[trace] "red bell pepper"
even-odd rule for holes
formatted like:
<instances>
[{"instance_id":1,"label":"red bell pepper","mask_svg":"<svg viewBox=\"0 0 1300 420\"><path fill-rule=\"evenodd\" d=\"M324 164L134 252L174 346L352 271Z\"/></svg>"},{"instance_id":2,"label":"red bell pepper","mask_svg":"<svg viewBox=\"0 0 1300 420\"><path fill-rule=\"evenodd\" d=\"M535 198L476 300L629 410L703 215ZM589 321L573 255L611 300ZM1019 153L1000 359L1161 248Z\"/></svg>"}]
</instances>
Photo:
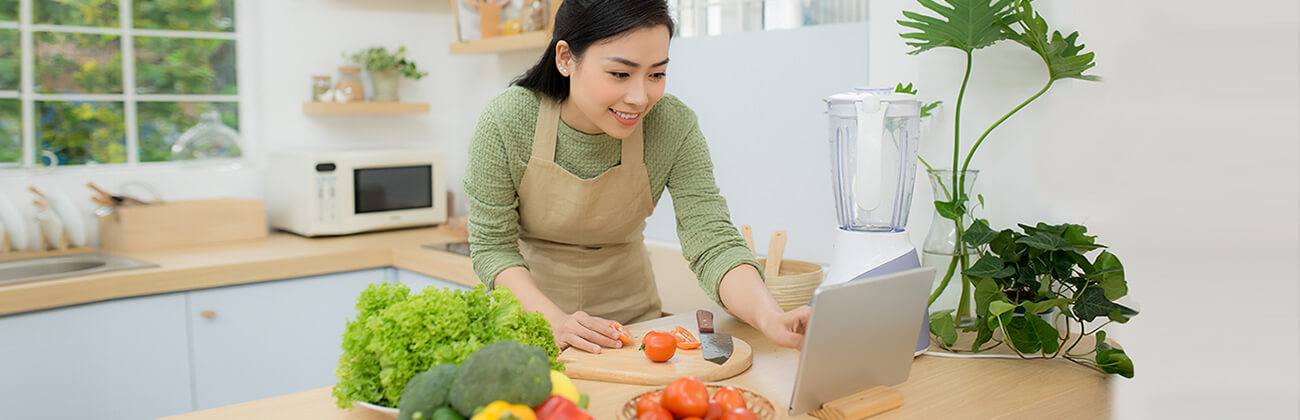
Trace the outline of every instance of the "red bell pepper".
<instances>
[{"instance_id":1,"label":"red bell pepper","mask_svg":"<svg viewBox=\"0 0 1300 420\"><path fill-rule=\"evenodd\" d=\"M573 401L561 396L553 395L534 409L538 420L593 420L592 416L578 407Z\"/></svg>"}]
</instances>

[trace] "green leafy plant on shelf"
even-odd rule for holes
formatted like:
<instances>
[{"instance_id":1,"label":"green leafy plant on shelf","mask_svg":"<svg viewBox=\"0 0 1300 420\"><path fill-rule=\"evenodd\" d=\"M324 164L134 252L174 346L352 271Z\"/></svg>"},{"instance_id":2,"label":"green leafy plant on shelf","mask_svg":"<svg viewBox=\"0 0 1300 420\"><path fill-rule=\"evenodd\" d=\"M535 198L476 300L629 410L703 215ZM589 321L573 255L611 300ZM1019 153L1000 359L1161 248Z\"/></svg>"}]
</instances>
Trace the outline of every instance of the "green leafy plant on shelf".
<instances>
[{"instance_id":1,"label":"green leafy plant on shelf","mask_svg":"<svg viewBox=\"0 0 1300 420\"><path fill-rule=\"evenodd\" d=\"M367 71L378 72L394 70L407 78L418 80L429 74L419 70L414 62L406 58L406 48L401 45L392 55L383 47L373 47L362 50L349 56L345 54L350 60L363 66Z\"/></svg>"},{"instance_id":2,"label":"green leafy plant on shelf","mask_svg":"<svg viewBox=\"0 0 1300 420\"><path fill-rule=\"evenodd\" d=\"M1105 372L1131 378L1134 372L1133 363L1124 352L1106 343L1103 328L1114 322L1125 323L1138 312L1114 302L1128 293L1123 266L1114 254L1103 250L1090 260L1086 255L1103 248L1083 225L1072 224L1050 225L1040 222L1036 226L1020 225L1022 233L1011 229L993 231L986 220L975 221L964 234L965 244L977 250L979 258L964 274L977 280L975 285L976 325L965 330L977 333L970 352L987 351L1005 344L1023 358L1062 358ZM930 329L941 346L950 351L961 352L953 347L958 337L951 310L933 312L930 317ZM1075 350L1086 336L1094 336L1096 344L1090 351ZM1089 331L1087 324L1101 318L1107 320ZM996 343L986 346L999 332Z\"/></svg>"},{"instance_id":3,"label":"green leafy plant on shelf","mask_svg":"<svg viewBox=\"0 0 1300 420\"><path fill-rule=\"evenodd\" d=\"M964 52L964 73L955 105L951 179L934 203L938 215L955 223L957 248L945 274L929 299L932 304L956 277L963 291L956 309L931 313L931 331L942 346L950 349L956 340L957 327L978 334L971 351L979 352L1007 343L1024 358L1036 352L1047 358L1063 357L1107 372L1132 377L1132 362L1122 351L1105 344L1103 327L1111 322L1124 322L1137 313L1114 302L1128 292L1116 256L1104 251L1091 260L1083 254L1101 248L1080 224L1021 226L1023 233L1011 230L993 231L986 220L975 219L966 181L971 159L993 130L1047 92L1058 81L1066 79L1100 81L1100 77L1084 73L1095 66L1094 52L1085 52L1077 31L1066 36L1050 27L1028 0L917 0L932 15L905 10L899 24L915 31L899 34L914 49L908 53L914 55L944 47ZM1047 76L1042 88L997 119L971 143L963 158L961 122L975 51L1009 40L1030 50L1041 59ZM1097 344L1089 353L1073 352L1084 336L1095 335ZM1055 320L1065 319L1063 332L1038 315L1055 310ZM1103 315L1109 318L1106 324L1086 332L1084 323ZM991 347L981 348L998 333L1003 337ZM897 91L915 94L915 88L900 86ZM1080 330L1072 336L1071 323L1079 323ZM979 261L970 260L973 249ZM978 207L984 206L983 197L979 197Z\"/></svg>"}]
</instances>

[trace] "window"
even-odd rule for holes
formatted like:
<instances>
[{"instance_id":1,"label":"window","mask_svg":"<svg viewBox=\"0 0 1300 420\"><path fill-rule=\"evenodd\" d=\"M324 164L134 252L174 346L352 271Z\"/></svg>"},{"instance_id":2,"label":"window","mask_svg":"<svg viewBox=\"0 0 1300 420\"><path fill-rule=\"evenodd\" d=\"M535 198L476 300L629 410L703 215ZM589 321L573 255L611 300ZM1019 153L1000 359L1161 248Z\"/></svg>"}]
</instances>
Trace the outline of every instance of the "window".
<instances>
[{"instance_id":1,"label":"window","mask_svg":"<svg viewBox=\"0 0 1300 420\"><path fill-rule=\"evenodd\" d=\"M132 164L193 159L197 156L231 158L240 156L238 147L224 149L217 155L183 150L182 135L198 125L204 115L238 131L240 95L237 73L237 26L235 8L238 0L183 1L167 0L0 0L0 167L30 166L56 159L58 165Z\"/></svg>"},{"instance_id":2,"label":"window","mask_svg":"<svg viewBox=\"0 0 1300 420\"><path fill-rule=\"evenodd\" d=\"M863 22L867 20L868 0L668 0L679 27L679 34L684 37L691 36L716 35L736 32L793 28L825 24Z\"/></svg>"}]
</instances>

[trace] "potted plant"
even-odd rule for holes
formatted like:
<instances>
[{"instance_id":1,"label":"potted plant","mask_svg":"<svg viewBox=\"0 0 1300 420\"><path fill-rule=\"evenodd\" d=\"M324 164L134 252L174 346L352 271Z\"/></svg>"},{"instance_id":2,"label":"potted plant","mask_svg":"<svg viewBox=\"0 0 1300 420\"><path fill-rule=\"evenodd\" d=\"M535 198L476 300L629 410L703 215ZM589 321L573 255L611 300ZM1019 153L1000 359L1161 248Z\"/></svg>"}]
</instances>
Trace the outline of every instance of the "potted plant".
<instances>
[{"instance_id":1,"label":"potted plant","mask_svg":"<svg viewBox=\"0 0 1300 420\"><path fill-rule=\"evenodd\" d=\"M1093 52L1083 52L1083 45L1077 45L1078 32L1065 36L1058 31L1051 31L1042 16L1035 12L1029 0L918 0L922 6L936 13L938 17L910 11L902 12L906 19L897 21L903 26L917 31L900 34L914 50L908 53L914 55L942 47L954 48L964 52L966 60L961 88L957 94L954 121L952 165L947 171L936 170L923 160L935 185L935 213L944 220L935 219L936 225L948 224L951 231L944 233L953 248L949 251L951 258L944 276L931 297L932 304L955 277L963 290L954 314L954 321L963 325L972 325L971 294L974 284L972 278L963 274L971 265L971 251L965 246L964 230L973 220L970 216L974 172L969 167L972 158L991 132L1012 116L1048 91L1056 81L1069 78L1097 81L1099 77L1082 73L1095 66ZM1036 93L1009 111L975 138L963 160L960 124L974 51L1007 40L1013 41L1029 49L1041 58L1048 75L1045 85Z\"/></svg>"},{"instance_id":2,"label":"potted plant","mask_svg":"<svg viewBox=\"0 0 1300 420\"><path fill-rule=\"evenodd\" d=\"M420 71L415 64L406 57L406 47L400 46L395 53L391 54L383 47L374 47L365 49L351 55L351 60L362 65L369 75L374 89L373 101L394 102L398 100L397 90L399 81L403 77L418 80L427 75L427 72Z\"/></svg>"},{"instance_id":3,"label":"potted plant","mask_svg":"<svg viewBox=\"0 0 1300 420\"><path fill-rule=\"evenodd\" d=\"M1138 312L1114 301L1128 294L1123 267L1115 254L1102 250L1091 259L1086 255L1106 247L1097 243L1084 226L1072 224L1050 225L1040 222L1036 226L1020 225L1022 233L1011 229L993 231L986 220L975 220L964 233L964 243L976 251L978 259L964 274L976 280L974 296L976 321L968 330L977 333L969 352L980 352L1006 345L1022 358L1062 358L1103 372L1131 378L1134 372L1133 363L1122 349L1114 348L1106 342L1103 328L1113 322L1125 323ZM931 330L940 346L949 351L964 352L953 347L958 338L951 309L931 313ZM1091 349L1075 349L1087 336L1094 336L1095 342ZM1105 318L1101 325L1089 328L1087 324Z\"/></svg>"},{"instance_id":4,"label":"potted plant","mask_svg":"<svg viewBox=\"0 0 1300 420\"><path fill-rule=\"evenodd\" d=\"M932 312L930 329L942 347L952 349L958 327L977 334L971 350L977 352L999 332L1002 337L997 345L1007 344L1021 356L1037 352L1048 358L1061 357L1111 373L1132 377L1132 363L1123 352L1106 344L1101 326L1087 332L1082 326L1102 315L1114 322L1125 322L1137 312L1113 302L1128 293L1117 257L1105 251L1090 260L1083 254L1101 248L1081 225L1021 225L1023 232L991 230L987 221L974 218L971 212L977 207L971 198L975 173L969 166L974 155L993 130L1048 91L1060 79L1100 80L1099 76L1083 74L1094 66L1094 52L1085 52L1076 32L1066 35L1051 30L1043 17L1034 10L1029 0L917 0L924 7L938 16L904 10L900 25L916 31L900 34L914 50L908 53L914 55L945 46L963 51L966 59L961 87L955 100L952 168L938 171L923 159L935 188L936 227L927 236L927 253L932 242L949 244L947 269L930 298L932 305L955 277L962 288L957 308ZM1042 88L1010 110L976 137L963 158L960 122L975 51L1008 39L1030 50L1041 59L1048 77ZM1097 345L1088 353L1072 352L1080 339L1096 334ZM1038 315L1054 311L1053 320L1065 319L1063 331ZM1074 336L1069 326L1077 322L1081 328ZM983 197L976 194L979 208L984 205ZM1065 340L1074 340L1066 351Z\"/></svg>"}]
</instances>

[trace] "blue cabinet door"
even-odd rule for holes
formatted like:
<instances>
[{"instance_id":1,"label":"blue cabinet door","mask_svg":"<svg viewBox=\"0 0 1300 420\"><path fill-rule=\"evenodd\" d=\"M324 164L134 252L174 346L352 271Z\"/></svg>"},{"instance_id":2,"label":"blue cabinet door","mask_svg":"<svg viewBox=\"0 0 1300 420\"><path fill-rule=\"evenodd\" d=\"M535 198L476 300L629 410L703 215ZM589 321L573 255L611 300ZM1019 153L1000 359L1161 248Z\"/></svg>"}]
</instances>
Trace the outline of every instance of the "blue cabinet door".
<instances>
[{"instance_id":1,"label":"blue cabinet door","mask_svg":"<svg viewBox=\"0 0 1300 420\"><path fill-rule=\"evenodd\" d=\"M192 410L191 381L187 350L184 295L178 293L117 300L0 317L0 406L5 411L0 417L27 420L84 418L103 419L145 419L181 414Z\"/></svg>"},{"instance_id":2,"label":"blue cabinet door","mask_svg":"<svg viewBox=\"0 0 1300 420\"><path fill-rule=\"evenodd\" d=\"M402 269L395 269L397 274L397 281L407 285L411 289L413 293L417 293L425 288L429 286L442 287L447 287L464 290L471 289L469 287L453 282Z\"/></svg>"},{"instance_id":3,"label":"blue cabinet door","mask_svg":"<svg viewBox=\"0 0 1300 420\"><path fill-rule=\"evenodd\" d=\"M390 280L391 269L384 268L341 273L189 292L189 321L192 327L193 368L197 409L205 409L334 385L345 324L356 316L355 301L368 284Z\"/></svg>"}]
</instances>

